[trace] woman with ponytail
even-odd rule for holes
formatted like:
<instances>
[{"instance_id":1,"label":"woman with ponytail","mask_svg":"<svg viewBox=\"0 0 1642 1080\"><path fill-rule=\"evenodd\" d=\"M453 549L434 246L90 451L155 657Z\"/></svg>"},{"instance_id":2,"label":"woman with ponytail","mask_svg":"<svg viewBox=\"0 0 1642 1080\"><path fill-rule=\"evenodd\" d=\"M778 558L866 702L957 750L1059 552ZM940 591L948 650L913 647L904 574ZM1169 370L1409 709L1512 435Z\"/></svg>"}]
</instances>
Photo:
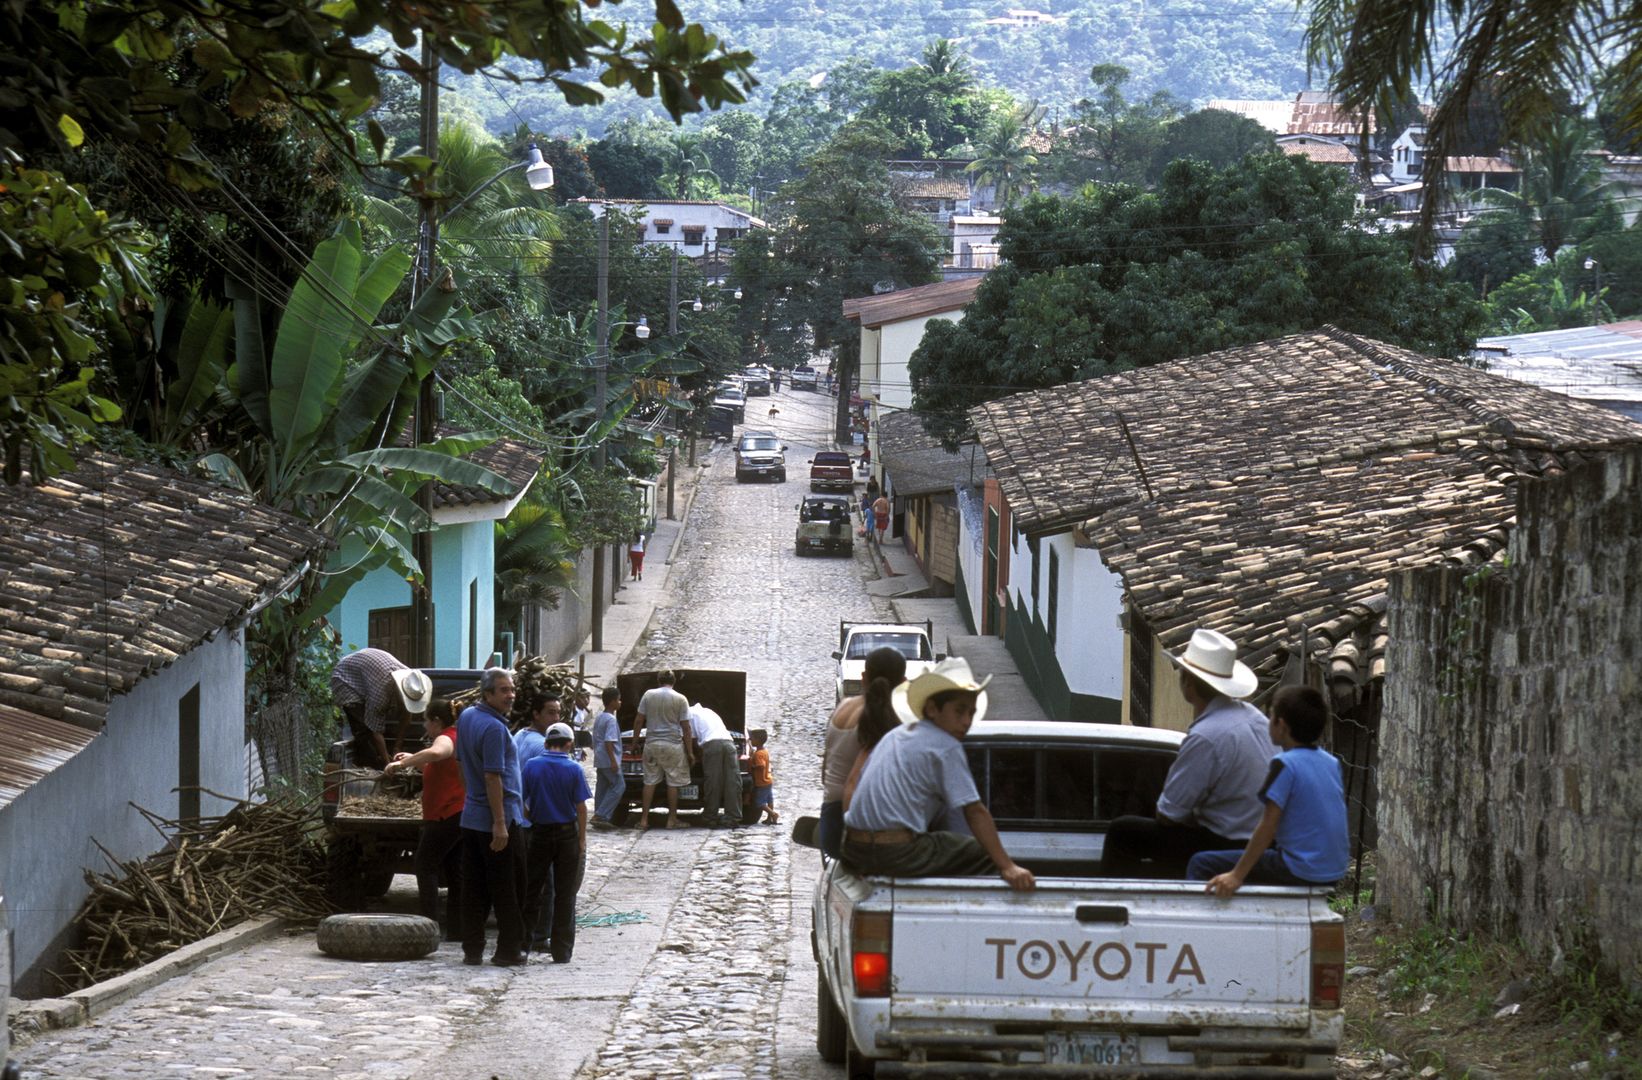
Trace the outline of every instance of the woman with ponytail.
<instances>
[{"instance_id":1,"label":"woman with ponytail","mask_svg":"<svg viewBox=\"0 0 1642 1080\"><path fill-rule=\"evenodd\" d=\"M885 647L875 650L867 656L863 678L865 693L844 699L833 712L826 729L822 757L823 798L819 824L819 842L822 851L831 857L838 857L842 847L845 789L852 776L858 775L857 762L898 722L891 703L893 688L905 681L906 660L897 650Z\"/></svg>"}]
</instances>

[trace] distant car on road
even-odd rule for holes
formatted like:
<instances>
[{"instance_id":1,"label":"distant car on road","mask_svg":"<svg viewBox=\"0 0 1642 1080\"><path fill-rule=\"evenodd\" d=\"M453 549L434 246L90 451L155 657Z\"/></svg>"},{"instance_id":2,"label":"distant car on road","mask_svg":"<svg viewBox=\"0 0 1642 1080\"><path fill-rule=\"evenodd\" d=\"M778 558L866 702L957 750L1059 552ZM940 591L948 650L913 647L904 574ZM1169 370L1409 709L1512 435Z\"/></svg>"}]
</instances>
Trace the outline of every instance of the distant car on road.
<instances>
[{"instance_id":1,"label":"distant car on road","mask_svg":"<svg viewBox=\"0 0 1642 1080\"><path fill-rule=\"evenodd\" d=\"M745 419L746 394L740 386L734 383L723 383L716 391L712 404L730 409L733 413L735 423L743 423Z\"/></svg>"},{"instance_id":2,"label":"distant car on road","mask_svg":"<svg viewBox=\"0 0 1642 1080\"><path fill-rule=\"evenodd\" d=\"M802 389L814 391L818 388L818 374L812 366L806 365L801 365L792 369L790 376L790 387L795 390Z\"/></svg>"},{"instance_id":3,"label":"distant car on road","mask_svg":"<svg viewBox=\"0 0 1642 1080\"><path fill-rule=\"evenodd\" d=\"M850 499L837 495L809 495L798 505L799 517L795 537L795 554L799 556L821 551L850 554L853 549Z\"/></svg>"},{"instance_id":4,"label":"distant car on road","mask_svg":"<svg viewBox=\"0 0 1642 1080\"><path fill-rule=\"evenodd\" d=\"M744 431L737 446L736 461L736 482L755 477L773 479L777 482L785 482L786 476L784 452L786 448L773 431Z\"/></svg>"},{"instance_id":5,"label":"distant car on road","mask_svg":"<svg viewBox=\"0 0 1642 1080\"><path fill-rule=\"evenodd\" d=\"M770 396L771 390L769 370L761 366L751 366L743 370L742 381L747 396Z\"/></svg>"}]
</instances>

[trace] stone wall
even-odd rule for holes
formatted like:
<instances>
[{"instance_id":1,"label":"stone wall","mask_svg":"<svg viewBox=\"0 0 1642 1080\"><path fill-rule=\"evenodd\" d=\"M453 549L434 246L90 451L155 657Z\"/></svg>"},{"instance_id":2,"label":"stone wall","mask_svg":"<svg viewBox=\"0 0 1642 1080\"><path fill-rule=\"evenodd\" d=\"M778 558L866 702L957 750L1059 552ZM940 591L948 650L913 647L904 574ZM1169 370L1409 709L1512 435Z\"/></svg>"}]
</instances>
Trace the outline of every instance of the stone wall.
<instances>
[{"instance_id":1,"label":"stone wall","mask_svg":"<svg viewBox=\"0 0 1642 1080\"><path fill-rule=\"evenodd\" d=\"M1416 572L1393 581L1381 752L1379 900L1403 917L1437 916L1460 928L1520 939L1542 956L1585 947L1633 978L1642 970L1642 451L1632 450L1578 468L1563 477L1523 485L1507 564L1489 571L1451 569Z\"/></svg>"}]
</instances>

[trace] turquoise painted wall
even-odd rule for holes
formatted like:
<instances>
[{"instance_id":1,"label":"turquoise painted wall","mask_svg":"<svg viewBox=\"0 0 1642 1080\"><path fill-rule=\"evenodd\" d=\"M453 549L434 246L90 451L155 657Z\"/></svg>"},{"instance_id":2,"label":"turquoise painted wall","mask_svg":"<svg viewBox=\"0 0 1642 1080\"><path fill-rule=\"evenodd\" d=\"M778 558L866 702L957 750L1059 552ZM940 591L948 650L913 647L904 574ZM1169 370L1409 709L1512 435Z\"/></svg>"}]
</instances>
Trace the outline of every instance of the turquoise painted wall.
<instances>
[{"instance_id":1,"label":"turquoise painted wall","mask_svg":"<svg viewBox=\"0 0 1642 1080\"><path fill-rule=\"evenodd\" d=\"M435 666L461 668L484 665L495 648L494 601L494 523L488 520L441 526L434 534ZM370 614L372 610L410 605L411 587L391 569L379 566L355 585L328 618L341 634L344 651L367 647ZM332 560L332 568L349 566L361 557L365 546L350 540ZM470 584L477 582L476 605L470 605ZM470 626L478 657L470 657Z\"/></svg>"}]
</instances>

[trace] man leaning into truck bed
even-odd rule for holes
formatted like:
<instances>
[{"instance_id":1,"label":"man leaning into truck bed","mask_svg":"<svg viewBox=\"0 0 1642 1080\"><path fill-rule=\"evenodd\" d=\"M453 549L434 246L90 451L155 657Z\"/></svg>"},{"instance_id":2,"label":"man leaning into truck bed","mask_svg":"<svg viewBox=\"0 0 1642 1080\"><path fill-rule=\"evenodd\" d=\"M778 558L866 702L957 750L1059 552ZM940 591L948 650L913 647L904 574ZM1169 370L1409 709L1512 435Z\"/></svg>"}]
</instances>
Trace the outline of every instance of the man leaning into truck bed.
<instances>
[{"instance_id":1,"label":"man leaning into truck bed","mask_svg":"<svg viewBox=\"0 0 1642 1080\"><path fill-rule=\"evenodd\" d=\"M990 812L981 801L961 741L978 715L984 714L986 679L976 682L965 659L951 657L893 692L892 703L904 723L886 734L873 749L854 792L846 797L843 860L865 875L922 877L983 875L995 869L1014 890L1028 891L1036 887L1032 873L1014 862L1005 851ZM928 830L928 822L942 820L951 809L961 811L973 835Z\"/></svg>"}]
</instances>

